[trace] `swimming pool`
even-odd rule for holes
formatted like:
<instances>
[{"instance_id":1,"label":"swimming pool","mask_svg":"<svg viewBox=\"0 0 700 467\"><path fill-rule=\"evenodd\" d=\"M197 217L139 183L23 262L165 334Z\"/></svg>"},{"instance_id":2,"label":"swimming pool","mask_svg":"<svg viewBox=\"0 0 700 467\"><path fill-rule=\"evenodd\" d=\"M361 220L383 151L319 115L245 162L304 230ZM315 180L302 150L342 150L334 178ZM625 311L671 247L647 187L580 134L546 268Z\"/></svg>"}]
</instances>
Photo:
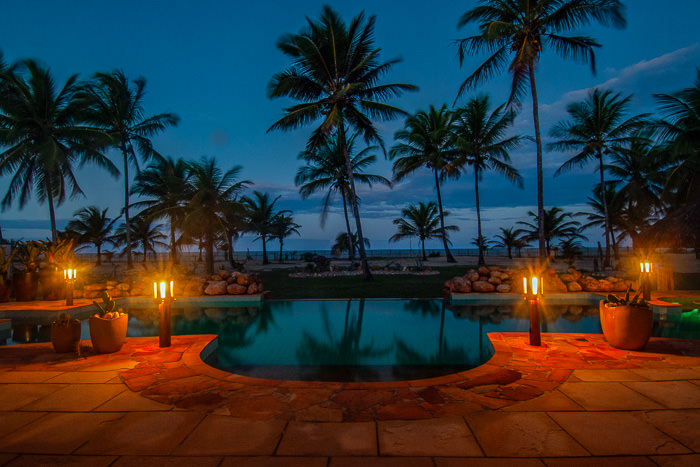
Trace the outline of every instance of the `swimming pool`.
<instances>
[{"instance_id":1,"label":"swimming pool","mask_svg":"<svg viewBox=\"0 0 700 467\"><path fill-rule=\"evenodd\" d=\"M218 360L210 363L221 369L249 376L275 379L347 381L387 381L426 378L465 370L485 363L494 353L487 334L491 332L527 332L529 327L527 306L522 300L512 300L508 303L466 305L449 303L441 300L354 300L267 301L250 306L215 306L182 300L174 303L172 334L218 334ZM542 332L601 333L597 308L593 298L586 303L574 304L549 304L542 307ZM158 335L158 319L155 307L136 304L123 306L129 313L128 337ZM679 335L682 323L662 319L655 322L654 336L700 338L700 330L695 329L683 336ZM35 326L34 341L49 340L48 325ZM18 342L25 342L32 337L27 325L16 330ZM82 339L89 339L89 332L84 321Z\"/></svg>"}]
</instances>

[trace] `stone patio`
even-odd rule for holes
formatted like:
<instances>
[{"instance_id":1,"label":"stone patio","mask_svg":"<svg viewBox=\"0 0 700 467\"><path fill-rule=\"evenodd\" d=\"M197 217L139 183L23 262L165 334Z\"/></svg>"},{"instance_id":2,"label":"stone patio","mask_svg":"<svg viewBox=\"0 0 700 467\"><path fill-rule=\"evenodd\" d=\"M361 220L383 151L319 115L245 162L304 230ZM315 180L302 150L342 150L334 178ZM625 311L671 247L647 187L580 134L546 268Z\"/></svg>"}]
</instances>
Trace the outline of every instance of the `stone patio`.
<instances>
[{"instance_id":1,"label":"stone patio","mask_svg":"<svg viewBox=\"0 0 700 467\"><path fill-rule=\"evenodd\" d=\"M54 354L49 343L0 347L0 465L28 465L66 463L121 466L125 465L354 466L566 465L700 465L700 341L653 339L642 353L611 349L600 334L543 334L543 347L529 347L527 334L495 333L489 335L497 353L486 365L464 372L427 380L375 383L334 383L261 380L223 372L205 364L199 356L212 351L217 336L176 336L170 348L160 349L156 337L130 338L120 353L93 355L84 342L84 356Z\"/></svg>"}]
</instances>

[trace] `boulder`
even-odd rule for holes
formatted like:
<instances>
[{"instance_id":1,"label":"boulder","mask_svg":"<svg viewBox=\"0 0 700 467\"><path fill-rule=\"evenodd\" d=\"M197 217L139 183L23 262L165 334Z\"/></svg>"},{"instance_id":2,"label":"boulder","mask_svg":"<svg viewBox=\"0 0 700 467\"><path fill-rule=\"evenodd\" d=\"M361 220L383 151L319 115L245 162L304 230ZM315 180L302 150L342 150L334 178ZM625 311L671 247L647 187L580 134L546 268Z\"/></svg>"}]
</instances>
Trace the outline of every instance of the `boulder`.
<instances>
[{"instance_id":1,"label":"boulder","mask_svg":"<svg viewBox=\"0 0 700 467\"><path fill-rule=\"evenodd\" d=\"M583 289L588 292L596 292L600 291L600 287L597 280L596 280L592 278L586 278L585 280L584 278L584 282L582 285Z\"/></svg>"},{"instance_id":2,"label":"boulder","mask_svg":"<svg viewBox=\"0 0 700 467\"><path fill-rule=\"evenodd\" d=\"M509 274L505 272L501 272L500 277L502 281L506 281L510 279L510 275Z\"/></svg>"},{"instance_id":3,"label":"boulder","mask_svg":"<svg viewBox=\"0 0 700 467\"><path fill-rule=\"evenodd\" d=\"M450 290L454 292L458 292L465 284L469 282L469 281L464 279L464 278L457 276L450 281Z\"/></svg>"},{"instance_id":4,"label":"boulder","mask_svg":"<svg viewBox=\"0 0 700 467\"><path fill-rule=\"evenodd\" d=\"M580 272L573 268L569 268L567 272L567 273L571 275L577 280L582 277L582 274Z\"/></svg>"},{"instance_id":5,"label":"boulder","mask_svg":"<svg viewBox=\"0 0 700 467\"><path fill-rule=\"evenodd\" d=\"M231 274L231 273L223 269L222 269L218 271L218 276L223 280L225 280L229 278Z\"/></svg>"},{"instance_id":6,"label":"boulder","mask_svg":"<svg viewBox=\"0 0 700 467\"><path fill-rule=\"evenodd\" d=\"M249 274L239 274L236 279L237 284L247 286L251 283Z\"/></svg>"},{"instance_id":7,"label":"boulder","mask_svg":"<svg viewBox=\"0 0 700 467\"><path fill-rule=\"evenodd\" d=\"M221 281L221 277L217 274L214 274L207 277L207 280L216 282L217 281Z\"/></svg>"},{"instance_id":8,"label":"boulder","mask_svg":"<svg viewBox=\"0 0 700 467\"><path fill-rule=\"evenodd\" d=\"M613 291L618 292L624 292L628 289L628 284L623 280L617 280L619 281L613 283Z\"/></svg>"},{"instance_id":9,"label":"boulder","mask_svg":"<svg viewBox=\"0 0 700 467\"><path fill-rule=\"evenodd\" d=\"M124 292L128 292L130 289L131 288L129 284L127 283L120 283L115 287L119 290Z\"/></svg>"},{"instance_id":10,"label":"boulder","mask_svg":"<svg viewBox=\"0 0 700 467\"><path fill-rule=\"evenodd\" d=\"M467 280L463 280L460 284L459 288L455 289L454 292L461 293L471 293L472 289L471 282Z\"/></svg>"},{"instance_id":11,"label":"boulder","mask_svg":"<svg viewBox=\"0 0 700 467\"><path fill-rule=\"evenodd\" d=\"M103 292L102 290L90 290L86 288L85 290L84 288L83 298L87 299L91 299L100 298Z\"/></svg>"},{"instance_id":12,"label":"boulder","mask_svg":"<svg viewBox=\"0 0 700 467\"><path fill-rule=\"evenodd\" d=\"M236 284L229 284L226 289L227 293L231 295L238 295L246 293L247 287L242 285Z\"/></svg>"},{"instance_id":13,"label":"boulder","mask_svg":"<svg viewBox=\"0 0 700 467\"><path fill-rule=\"evenodd\" d=\"M510 293L511 291L511 286L508 284L503 283L496 286L496 291L500 293Z\"/></svg>"},{"instance_id":14,"label":"boulder","mask_svg":"<svg viewBox=\"0 0 700 467\"><path fill-rule=\"evenodd\" d=\"M500 285L502 284L502 280L499 278L493 276L488 279L488 282L496 286Z\"/></svg>"},{"instance_id":15,"label":"boulder","mask_svg":"<svg viewBox=\"0 0 700 467\"><path fill-rule=\"evenodd\" d=\"M613 283L620 281L621 279L617 277L613 276L609 276L604 279L607 281Z\"/></svg>"},{"instance_id":16,"label":"boulder","mask_svg":"<svg viewBox=\"0 0 700 467\"><path fill-rule=\"evenodd\" d=\"M567 288L569 292L579 292L583 290L582 286L577 282L573 281L567 283Z\"/></svg>"},{"instance_id":17,"label":"boulder","mask_svg":"<svg viewBox=\"0 0 700 467\"><path fill-rule=\"evenodd\" d=\"M488 277L489 276L491 271L490 270L489 268L483 266L478 268L478 272L480 276L484 276Z\"/></svg>"},{"instance_id":18,"label":"boulder","mask_svg":"<svg viewBox=\"0 0 700 467\"><path fill-rule=\"evenodd\" d=\"M487 282L489 280L490 276L488 275L483 275L478 278L479 281L485 281Z\"/></svg>"},{"instance_id":19,"label":"boulder","mask_svg":"<svg viewBox=\"0 0 700 467\"><path fill-rule=\"evenodd\" d=\"M567 274L562 274L561 273L560 278L564 283L568 283L573 282L577 279L571 274Z\"/></svg>"},{"instance_id":20,"label":"boulder","mask_svg":"<svg viewBox=\"0 0 700 467\"><path fill-rule=\"evenodd\" d=\"M98 284L93 284L85 285L84 288L85 291L101 291L106 289L106 285L97 283Z\"/></svg>"},{"instance_id":21,"label":"boulder","mask_svg":"<svg viewBox=\"0 0 700 467\"><path fill-rule=\"evenodd\" d=\"M470 282L474 282L479 280L479 274L477 271L473 270L469 270L465 276Z\"/></svg>"},{"instance_id":22,"label":"boulder","mask_svg":"<svg viewBox=\"0 0 700 467\"><path fill-rule=\"evenodd\" d=\"M256 294L262 292L262 288L258 284L254 282L249 285L246 292L248 294Z\"/></svg>"},{"instance_id":23,"label":"boulder","mask_svg":"<svg viewBox=\"0 0 700 467\"><path fill-rule=\"evenodd\" d=\"M604 279L598 281L599 291L604 292L612 292L614 288L613 283Z\"/></svg>"},{"instance_id":24,"label":"boulder","mask_svg":"<svg viewBox=\"0 0 700 467\"><path fill-rule=\"evenodd\" d=\"M217 281L213 281L208 284L203 292L207 295L223 295L227 293L227 287L228 285L226 281L219 280Z\"/></svg>"},{"instance_id":25,"label":"boulder","mask_svg":"<svg viewBox=\"0 0 700 467\"><path fill-rule=\"evenodd\" d=\"M567 292L567 287L565 283L555 274L546 274L543 279L544 284L543 285L545 293L560 293Z\"/></svg>"},{"instance_id":26,"label":"boulder","mask_svg":"<svg viewBox=\"0 0 700 467\"><path fill-rule=\"evenodd\" d=\"M110 280L105 282L106 286L113 287L115 287L120 283L117 281Z\"/></svg>"},{"instance_id":27,"label":"boulder","mask_svg":"<svg viewBox=\"0 0 700 467\"><path fill-rule=\"evenodd\" d=\"M472 291L479 293L486 293L493 292L496 290L495 286L487 281L483 281L479 280L481 281L476 281L471 283Z\"/></svg>"}]
</instances>

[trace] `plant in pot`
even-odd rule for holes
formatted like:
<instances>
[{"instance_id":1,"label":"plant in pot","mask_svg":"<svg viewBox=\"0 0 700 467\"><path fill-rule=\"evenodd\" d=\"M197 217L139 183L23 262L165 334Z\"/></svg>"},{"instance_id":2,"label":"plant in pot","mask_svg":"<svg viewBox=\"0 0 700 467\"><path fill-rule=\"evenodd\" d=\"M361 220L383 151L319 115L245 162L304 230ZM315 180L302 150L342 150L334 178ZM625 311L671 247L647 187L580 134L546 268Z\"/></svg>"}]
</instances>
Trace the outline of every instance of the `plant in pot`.
<instances>
[{"instance_id":1,"label":"plant in pot","mask_svg":"<svg viewBox=\"0 0 700 467\"><path fill-rule=\"evenodd\" d=\"M39 242L45 260L40 264L39 275L39 280L44 300L56 300L63 299L65 295L65 286L62 269L74 263L74 239L63 239L53 242L47 239L46 241Z\"/></svg>"},{"instance_id":2,"label":"plant in pot","mask_svg":"<svg viewBox=\"0 0 700 467\"><path fill-rule=\"evenodd\" d=\"M630 300L631 291L629 287L624 297L620 298L612 294L608 295L606 300L600 300L600 314L601 326L606 339L610 345L616 348L626 350L639 350L645 347L651 336L653 324L653 311L646 301L640 298L641 294L641 287Z\"/></svg>"},{"instance_id":3,"label":"plant in pot","mask_svg":"<svg viewBox=\"0 0 700 467\"><path fill-rule=\"evenodd\" d=\"M39 243L35 241L21 241L17 243L16 258L23 266L22 270L14 272L12 276L12 282L14 290L15 299L18 301L29 301L36 300L39 282L38 270L39 266L41 251Z\"/></svg>"},{"instance_id":4,"label":"plant in pot","mask_svg":"<svg viewBox=\"0 0 700 467\"><path fill-rule=\"evenodd\" d=\"M119 351L125 342L128 322L128 314L124 313L120 310L115 311L116 305L108 293L103 292L102 297L103 304L99 304L96 300L92 302L99 308L99 312L89 318L90 335L93 348L98 353L110 353Z\"/></svg>"},{"instance_id":5,"label":"plant in pot","mask_svg":"<svg viewBox=\"0 0 700 467\"><path fill-rule=\"evenodd\" d=\"M68 313L61 313L58 319L51 324L51 342L56 353L78 352L80 339L81 328L80 321L72 318Z\"/></svg>"},{"instance_id":6,"label":"plant in pot","mask_svg":"<svg viewBox=\"0 0 700 467\"><path fill-rule=\"evenodd\" d=\"M16 253L16 250L12 250L9 255L6 254L4 248L0 247L0 302L5 302L9 301L11 292L10 283L8 279L7 274L9 269L12 264L13 259Z\"/></svg>"}]
</instances>

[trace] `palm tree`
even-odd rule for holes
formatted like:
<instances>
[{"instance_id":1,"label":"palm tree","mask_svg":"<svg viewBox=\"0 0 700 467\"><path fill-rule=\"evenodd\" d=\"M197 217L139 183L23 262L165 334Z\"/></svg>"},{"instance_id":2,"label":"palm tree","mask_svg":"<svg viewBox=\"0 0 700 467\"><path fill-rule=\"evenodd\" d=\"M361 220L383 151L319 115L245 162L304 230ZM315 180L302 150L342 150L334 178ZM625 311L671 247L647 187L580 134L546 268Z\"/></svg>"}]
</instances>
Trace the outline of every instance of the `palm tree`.
<instances>
[{"instance_id":1,"label":"palm tree","mask_svg":"<svg viewBox=\"0 0 700 467\"><path fill-rule=\"evenodd\" d=\"M153 225L152 219L148 216L136 215L129 227L131 231L129 238L133 238L135 245L141 245L143 252L143 258L142 262L146 262L149 251L156 255L156 247L167 247L167 244L161 240L167 238L161 231L163 225L159 224ZM121 255L127 254L127 226L123 222L116 230L112 240L116 245L125 245Z\"/></svg>"},{"instance_id":2,"label":"palm tree","mask_svg":"<svg viewBox=\"0 0 700 467\"><path fill-rule=\"evenodd\" d=\"M596 88L591 92L586 100L570 104L566 109L571 118L567 121L560 121L550 131L551 136L560 139L547 145L549 150L578 150L577 154L564 163L554 174L556 176L577 166L582 167L591 160L597 160L600 179L601 199L605 198L605 170L604 155L617 153L622 146L634 140L633 132L643 126L648 113L623 119L632 95L622 98L620 93L613 94L610 90L602 91ZM604 231L606 247L604 265L610 267L610 253L612 232L606 204L604 204Z\"/></svg>"},{"instance_id":3,"label":"palm tree","mask_svg":"<svg viewBox=\"0 0 700 467\"><path fill-rule=\"evenodd\" d=\"M133 204L132 207L144 208L141 214L151 216L155 219L167 218L169 222L170 238L170 248L171 262L178 264L176 229L179 222L184 216L186 203L191 197L189 190L187 164L181 157L176 160L171 157L163 157L156 154L155 159L147 168L136 175L133 186L130 191L132 195L150 198Z\"/></svg>"},{"instance_id":4,"label":"palm tree","mask_svg":"<svg viewBox=\"0 0 700 467\"><path fill-rule=\"evenodd\" d=\"M606 211L610 224L610 228L612 247L615 257L618 258L617 238L616 240L615 231L624 230L623 215L624 201L617 188L621 181L615 180L606 182L605 195L605 204L601 198L601 192L599 184L595 186L591 196L587 198L587 204L590 209L588 212L580 212L576 215L585 216L588 222L581 226L581 231L593 227L605 228Z\"/></svg>"},{"instance_id":5,"label":"palm tree","mask_svg":"<svg viewBox=\"0 0 700 467\"><path fill-rule=\"evenodd\" d=\"M324 6L319 21L307 20L307 26L300 33L284 35L278 42L278 48L294 62L289 68L273 76L268 86L269 97L287 97L303 102L285 109L286 115L272 125L269 130L292 130L321 119L322 123L312 134L308 145L313 149L320 146L325 136L336 128L345 159L350 192L350 200L359 239L359 252L365 279L373 280L365 253L361 222L357 200L354 177L346 135L348 128L353 128L369 143L373 141L383 145L382 140L372 121L377 118L387 120L405 112L384 102L416 87L406 84L380 84L380 80L398 60L379 62L380 49L375 47L373 37L376 18L372 16L367 20L362 12L348 24L329 6Z\"/></svg>"},{"instance_id":6,"label":"palm tree","mask_svg":"<svg viewBox=\"0 0 700 467\"><path fill-rule=\"evenodd\" d=\"M351 233L350 237L352 238L348 239L348 232L340 232L336 237L335 242L331 248L331 254L334 256L338 256L344 252L348 250L349 245L353 245L354 250L359 250L359 241L358 237L356 233ZM365 237L363 239L364 247L368 249L370 246L370 240ZM350 266L352 267L352 263Z\"/></svg>"},{"instance_id":7,"label":"palm tree","mask_svg":"<svg viewBox=\"0 0 700 467\"><path fill-rule=\"evenodd\" d=\"M460 28L472 22L478 22L479 34L458 41L458 55L461 66L466 56L487 52L492 54L464 80L458 92L457 99L465 92L492 78L506 67L513 76L509 103L518 103L529 85L532 98L536 149L538 205L538 219L544 223L544 210L542 148L535 70L543 50L549 47L564 59L573 59L579 62L589 62L595 75L595 62L594 49L601 46L593 38L584 36L563 36L566 32L580 29L593 23L621 28L626 25L623 4L618 0L519 0L481 0L479 5L464 13L457 24ZM539 224L539 256L545 258L544 224Z\"/></svg>"},{"instance_id":8,"label":"palm tree","mask_svg":"<svg viewBox=\"0 0 700 467\"><path fill-rule=\"evenodd\" d=\"M551 250L551 241L557 238L586 238L580 233L581 223L573 219L577 215L572 213L563 211L561 208L553 207L545 212L544 222L540 223L536 213L528 210L528 215L534 219L532 223L522 221L516 222L529 228L521 230L527 240L535 240L540 238L540 234L539 229L540 225L544 225L544 236L547 255L549 255Z\"/></svg>"},{"instance_id":9,"label":"palm tree","mask_svg":"<svg viewBox=\"0 0 700 467\"><path fill-rule=\"evenodd\" d=\"M668 199L671 194L675 195L674 207L693 200L700 190L700 69L698 69L694 85L672 94L655 94L654 96L658 102L665 119L656 123L662 138L669 141L668 148L674 160L674 166L671 171L665 190Z\"/></svg>"},{"instance_id":10,"label":"palm tree","mask_svg":"<svg viewBox=\"0 0 700 467\"><path fill-rule=\"evenodd\" d=\"M394 180L398 181L422 167L430 169L433 173L439 212L441 234L447 262L452 263L456 262L449 249L444 223L444 216L440 184L446 177L448 164L454 159L455 153L452 146L452 135L451 131L452 113L443 105L439 110L431 106L428 112L420 111L414 115L407 118L403 129L398 131L395 135L395 139L399 142L390 149L389 156L394 162L393 166Z\"/></svg>"},{"instance_id":11,"label":"palm tree","mask_svg":"<svg viewBox=\"0 0 700 467\"><path fill-rule=\"evenodd\" d=\"M279 258L279 263L283 264L283 247L284 239L294 234L300 235L298 229L302 226L295 223L291 215L284 211L279 211L274 217L272 222L270 239L278 239L280 245Z\"/></svg>"},{"instance_id":12,"label":"palm tree","mask_svg":"<svg viewBox=\"0 0 700 467\"><path fill-rule=\"evenodd\" d=\"M137 155L137 150L143 160L149 160L155 153L149 138L169 127L177 124L180 118L172 113L163 113L146 117L143 106L146 82L144 78L140 77L130 82L121 70L116 70L111 73L94 73L92 82L82 88L79 95L85 107L88 121L108 131L113 139L113 145L119 149L123 158L124 194L124 213L125 223L128 227L131 221L129 211L129 163L133 164L139 170ZM126 228L125 248L128 268L132 268L130 228Z\"/></svg>"},{"instance_id":13,"label":"palm tree","mask_svg":"<svg viewBox=\"0 0 700 467\"><path fill-rule=\"evenodd\" d=\"M520 236L522 231L513 229L513 227L507 228L500 227L501 234L494 236L498 239L495 243L496 246L506 248L509 259L512 259L512 249L515 248L519 251L523 247L527 246L527 242Z\"/></svg>"},{"instance_id":14,"label":"palm tree","mask_svg":"<svg viewBox=\"0 0 700 467\"><path fill-rule=\"evenodd\" d=\"M397 225L398 231L388 239L391 242L396 242L404 238L409 237L417 236L420 242L423 260L427 261L425 249L425 240L435 238L442 239L442 231L436 203L431 201L427 204L420 202L418 206L412 205L407 208L402 209L401 213L402 217L393 219L393 223ZM460 229L456 226L450 225L445 227L445 231L457 231ZM449 212L445 211L444 216L449 215Z\"/></svg>"},{"instance_id":15,"label":"palm tree","mask_svg":"<svg viewBox=\"0 0 700 467\"><path fill-rule=\"evenodd\" d=\"M68 196L72 198L84 194L75 177L74 168L89 163L103 168L116 177L119 171L100 151L110 143L109 137L99 129L83 125L81 118L81 106L75 94L78 84L77 75L70 76L62 88L58 89L48 68L43 68L33 60L25 60L0 74L0 145L8 148L0 154L0 176L13 173L5 196L2 201L2 207L7 209L18 196L20 209L24 207L34 190L40 203L46 202L49 208L52 242L58 239L55 214L55 206L62 204Z\"/></svg>"},{"instance_id":16,"label":"palm tree","mask_svg":"<svg viewBox=\"0 0 700 467\"><path fill-rule=\"evenodd\" d=\"M108 207L101 211L95 206L89 206L76 211L73 215L74 219L67 224L66 230L69 235L76 237L78 243L83 244L92 244L96 247L97 253L96 265L101 265L101 248L104 243L110 241L110 233L118 218L110 219L107 215Z\"/></svg>"},{"instance_id":17,"label":"palm tree","mask_svg":"<svg viewBox=\"0 0 700 467\"><path fill-rule=\"evenodd\" d=\"M225 237L226 253L231 267L235 267L234 255L234 249L233 244L246 229L245 214L245 206L238 200L233 200L224 204L222 211L222 218L224 231L222 232Z\"/></svg>"},{"instance_id":18,"label":"palm tree","mask_svg":"<svg viewBox=\"0 0 700 467\"><path fill-rule=\"evenodd\" d=\"M205 264L206 271L210 274L214 274L214 245L217 234L225 229L223 214L229 207L229 203L236 200L238 196L251 182L247 180L238 180L242 166L236 166L224 172L217 166L214 158L202 157L199 162L190 162L187 166L187 172L190 187L188 191L192 196L186 208L183 224L184 229L194 238L202 238L206 255Z\"/></svg>"},{"instance_id":19,"label":"palm tree","mask_svg":"<svg viewBox=\"0 0 700 467\"><path fill-rule=\"evenodd\" d=\"M252 197L243 197L242 201L246 208L246 221L248 230L257 233L262 243L263 257L263 265L269 264L266 247L266 242L273 233L272 228L276 214L274 210L274 204L281 198L281 194L271 201L268 193L263 193L259 191L254 191ZM279 211L282 213L286 213L290 211Z\"/></svg>"},{"instance_id":20,"label":"palm tree","mask_svg":"<svg viewBox=\"0 0 700 467\"><path fill-rule=\"evenodd\" d=\"M349 183L343 150L336 132L336 137L326 139L317 149L303 151L298 158L305 160L306 165L299 168L295 177L295 183L299 188L302 199L306 199L313 193L326 189L328 190L324 200L321 216L321 227L325 224L329 206L335 193L339 193L343 204L345 223L348 234L347 239L352 242L351 229L347 206L347 200L350 196ZM376 156L369 154L369 151L375 150L377 146L369 146L352 157L356 134L347 139L348 153L350 154L352 170L356 181L367 184L371 188L373 184L381 184L391 186L391 182L383 176L372 174L363 173L364 169L376 162ZM348 249L350 263L354 261L355 244L348 244Z\"/></svg>"},{"instance_id":21,"label":"palm tree","mask_svg":"<svg viewBox=\"0 0 700 467\"><path fill-rule=\"evenodd\" d=\"M500 106L490 112L489 96L483 95L472 99L462 108L456 111L455 121L453 127L457 156L448 166L448 173L454 176L459 176L469 165L474 171L474 176L477 219L477 238L482 238L482 232L479 193L479 182L486 170L494 170L522 188L523 184L521 175L510 163L509 151L516 148L524 137L514 136L506 137L505 133L512 124L515 117L515 112L504 112L504 105ZM478 265L484 265L484 242L479 242Z\"/></svg>"}]
</instances>

